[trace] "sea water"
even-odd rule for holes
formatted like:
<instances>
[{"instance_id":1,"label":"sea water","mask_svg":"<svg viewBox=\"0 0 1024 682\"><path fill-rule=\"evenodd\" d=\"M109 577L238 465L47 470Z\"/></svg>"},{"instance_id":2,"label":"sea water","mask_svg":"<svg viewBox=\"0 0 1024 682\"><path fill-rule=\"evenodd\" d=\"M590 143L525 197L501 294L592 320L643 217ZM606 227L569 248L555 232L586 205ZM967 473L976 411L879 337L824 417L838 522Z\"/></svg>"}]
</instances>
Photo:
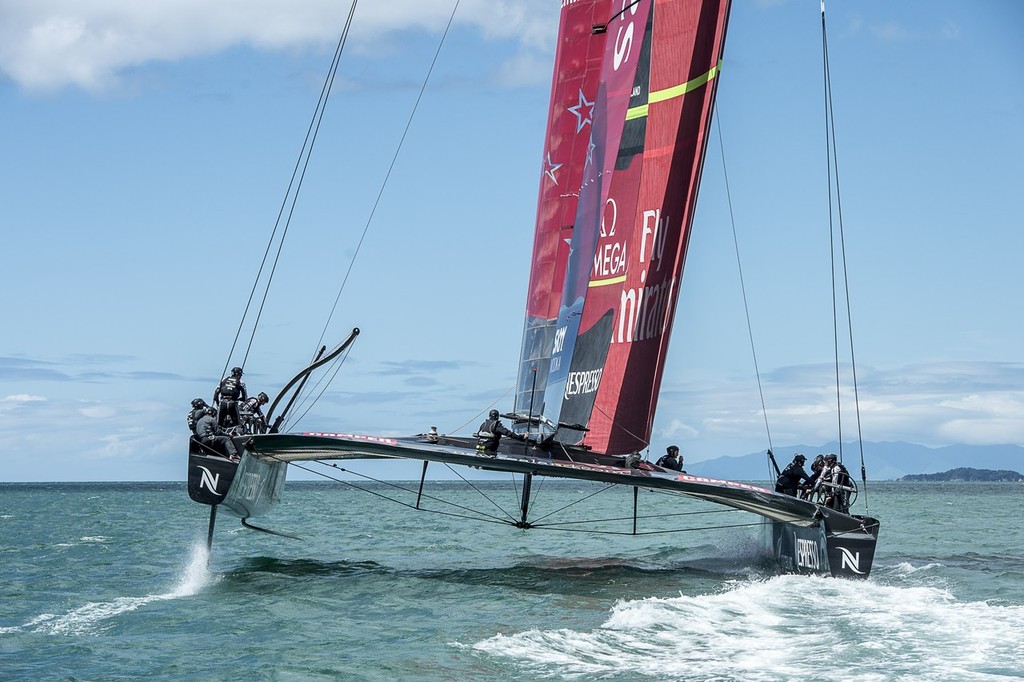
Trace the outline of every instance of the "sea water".
<instances>
[{"instance_id":1,"label":"sea water","mask_svg":"<svg viewBox=\"0 0 1024 682\"><path fill-rule=\"evenodd\" d=\"M183 484L0 484L0 680L417 680L514 679L719 680L998 680L1024 677L1024 488L1016 484L886 482L868 485L868 511L883 520L873 572L866 582L780 574L767 559L751 515L699 518L710 530L677 532L687 500L640 491L638 535L632 533L632 490L570 482L536 481L533 518L556 512L610 519L597 526L601 533L517 528L502 522L519 518L519 490L509 481L475 481L467 484L428 482L421 505L444 513L414 511L416 486L403 499L387 484L287 484L282 505L258 524L303 537L298 540L247 530L233 516L219 515L211 554L207 552L208 508L190 502ZM471 521L469 508L482 509L486 522Z\"/></svg>"}]
</instances>

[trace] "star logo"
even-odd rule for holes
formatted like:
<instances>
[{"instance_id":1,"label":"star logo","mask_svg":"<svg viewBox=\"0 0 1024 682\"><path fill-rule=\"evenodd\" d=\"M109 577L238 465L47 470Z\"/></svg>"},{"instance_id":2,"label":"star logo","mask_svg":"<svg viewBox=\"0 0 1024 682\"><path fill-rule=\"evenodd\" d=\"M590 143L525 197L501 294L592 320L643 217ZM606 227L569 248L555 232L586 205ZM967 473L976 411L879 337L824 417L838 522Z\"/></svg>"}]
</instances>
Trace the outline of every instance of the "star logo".
<instances>
[{"instance_id":1,"label":"star logo","mask_svg":"<svg viewBox=\"0 0 1024 682\"><path fill-rule=\"evenodd\" d=\"M544 174L551 178L551 179L557 186L558 182L555 173L564 164L554 164L551 159L550 152L548 152L546 156L546 160Z\"/></svg>"},{"instance_id":2,"label":"star logo","mask_svg":"<svg viewBox=\"0 0 1024 682\"><path fill-rule=\"evenodd\" d=\"M567 108L577 119L577 123L576 132L578 133L582 130L583 126L592 122L592 115L595 102L588 101L580 88L578 96L578 103L574 106Z\"/></svg>"},{"instance_id":3,"label":"star logo","mask_svg":"<svg viewBox=\"0 0 1024 682\"><path fill-rule=\"evenodd\" d=\"M593 140L593 136L591 135L588 145L587 153L586 158L585 167L589 167L593 162L593 153L596 147L596 145Z\"/></svg>"}]
</instances>

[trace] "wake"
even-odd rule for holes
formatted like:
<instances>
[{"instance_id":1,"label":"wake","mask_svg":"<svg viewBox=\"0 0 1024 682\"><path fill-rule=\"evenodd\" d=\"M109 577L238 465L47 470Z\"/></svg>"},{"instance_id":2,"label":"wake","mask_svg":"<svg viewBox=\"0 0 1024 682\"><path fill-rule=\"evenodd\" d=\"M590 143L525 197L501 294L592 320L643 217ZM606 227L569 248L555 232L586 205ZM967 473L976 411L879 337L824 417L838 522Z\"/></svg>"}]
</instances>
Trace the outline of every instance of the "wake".
<instances>
[{"instance_id":1,"label":"wake","mask_svg":"<svg viewBox=\"0 0 1024 682\"><path fill-rule=\"evenodd\" d=\"M758 581L737 581L712 594L618 601L600 626L590 630L535 630L495 636L465 647L495 657L509 659L531 673L574 677L636 675L658 678L775 680L792 679L846 680L854 669L861 679L884 680L905 675L928 680L1024 673L1019 653L1024 647L1024 607L959 601L946 590L925 586L894 586L868 582L786 575Z\"/></svg>"},{"instance_id":2,"label":"wake","mask_svg":"<svg viewBox=\"0 0 1024 682\"><path fill-rule=\"evenodd\" d=\"M108 601L87 603L64 614L43 613L21 626L0 627L0 634L22 631L59 635L87 635L96 634L114 625L110 621L120 615L135 611L151 603L193 596L214 580L208 568L209 553L204 542L197 542L193 546L189 561L180 572L177 583L170 592L136 597L120 597Z\"/></svg>"}]
</instances>

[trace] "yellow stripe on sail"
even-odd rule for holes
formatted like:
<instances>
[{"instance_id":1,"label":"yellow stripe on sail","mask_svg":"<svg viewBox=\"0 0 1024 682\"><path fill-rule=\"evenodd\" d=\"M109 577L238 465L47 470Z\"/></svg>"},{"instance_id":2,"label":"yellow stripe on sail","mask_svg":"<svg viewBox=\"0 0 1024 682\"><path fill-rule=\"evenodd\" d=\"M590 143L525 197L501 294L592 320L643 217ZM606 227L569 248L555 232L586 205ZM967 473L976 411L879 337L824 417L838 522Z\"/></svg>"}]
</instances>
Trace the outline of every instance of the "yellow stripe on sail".
<instances>
[{"instance_id":1,"label":"yellow stripe on sail","mask_svg":"<svg viewBox=\"0 0 1024 682\"><path fill-rule=\"evenodd\" d=\"M588 284L588 288L598 287L611 285L620 283L626 281L626 275L622 275L620 276L611 278L596 280L591 280Z\"/></svg>"},{"instance_id":2,"label":"yellow stripe on sail","mask_svg":"<svg viewBox=\"0 0 1024 682\"><path fill-rule=\"evenodd\" d=\"M649 93L648 103L628 109L626 115L626 120L631 120L648 116L648 105L682 96L706 84L716 77L721 68L721 60L707 72L696 77L682 84Z\"/></svg>"}]
</instances>

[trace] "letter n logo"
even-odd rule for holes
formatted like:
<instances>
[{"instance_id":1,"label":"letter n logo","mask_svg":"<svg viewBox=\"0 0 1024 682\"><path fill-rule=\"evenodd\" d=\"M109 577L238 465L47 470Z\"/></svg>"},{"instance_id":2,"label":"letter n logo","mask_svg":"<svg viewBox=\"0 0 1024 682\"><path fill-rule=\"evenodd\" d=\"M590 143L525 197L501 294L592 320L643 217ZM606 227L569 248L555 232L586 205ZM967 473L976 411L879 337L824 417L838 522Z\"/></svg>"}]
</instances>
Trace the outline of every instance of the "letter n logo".
<instances>
[{"instance_id":1,"label":"letter n logo","mask_svg":"<svg viewBox=\"0 0 1024 682\"><path fill-rule=\"evenodd\" d=\"M199 486L200 490L203 486L215 494L218 494L217 487L219 483L219 474L214 474L205 467L201 466L197 467L202 470L201 480Z\"/></svg>"},{"instance_id":2,"label":"letter n logo","mask_svg":"<svg viewBox=\"0 0 1024 682\"><path fill-rule=\"evenodd\" d=\"M849 570L859 575L863 575L863 572L859 568L859 563L860 555L859 551L854 554L849 549L842 547L838 547L841 554L841 570Z\"/></svg>"}]
</instances>

